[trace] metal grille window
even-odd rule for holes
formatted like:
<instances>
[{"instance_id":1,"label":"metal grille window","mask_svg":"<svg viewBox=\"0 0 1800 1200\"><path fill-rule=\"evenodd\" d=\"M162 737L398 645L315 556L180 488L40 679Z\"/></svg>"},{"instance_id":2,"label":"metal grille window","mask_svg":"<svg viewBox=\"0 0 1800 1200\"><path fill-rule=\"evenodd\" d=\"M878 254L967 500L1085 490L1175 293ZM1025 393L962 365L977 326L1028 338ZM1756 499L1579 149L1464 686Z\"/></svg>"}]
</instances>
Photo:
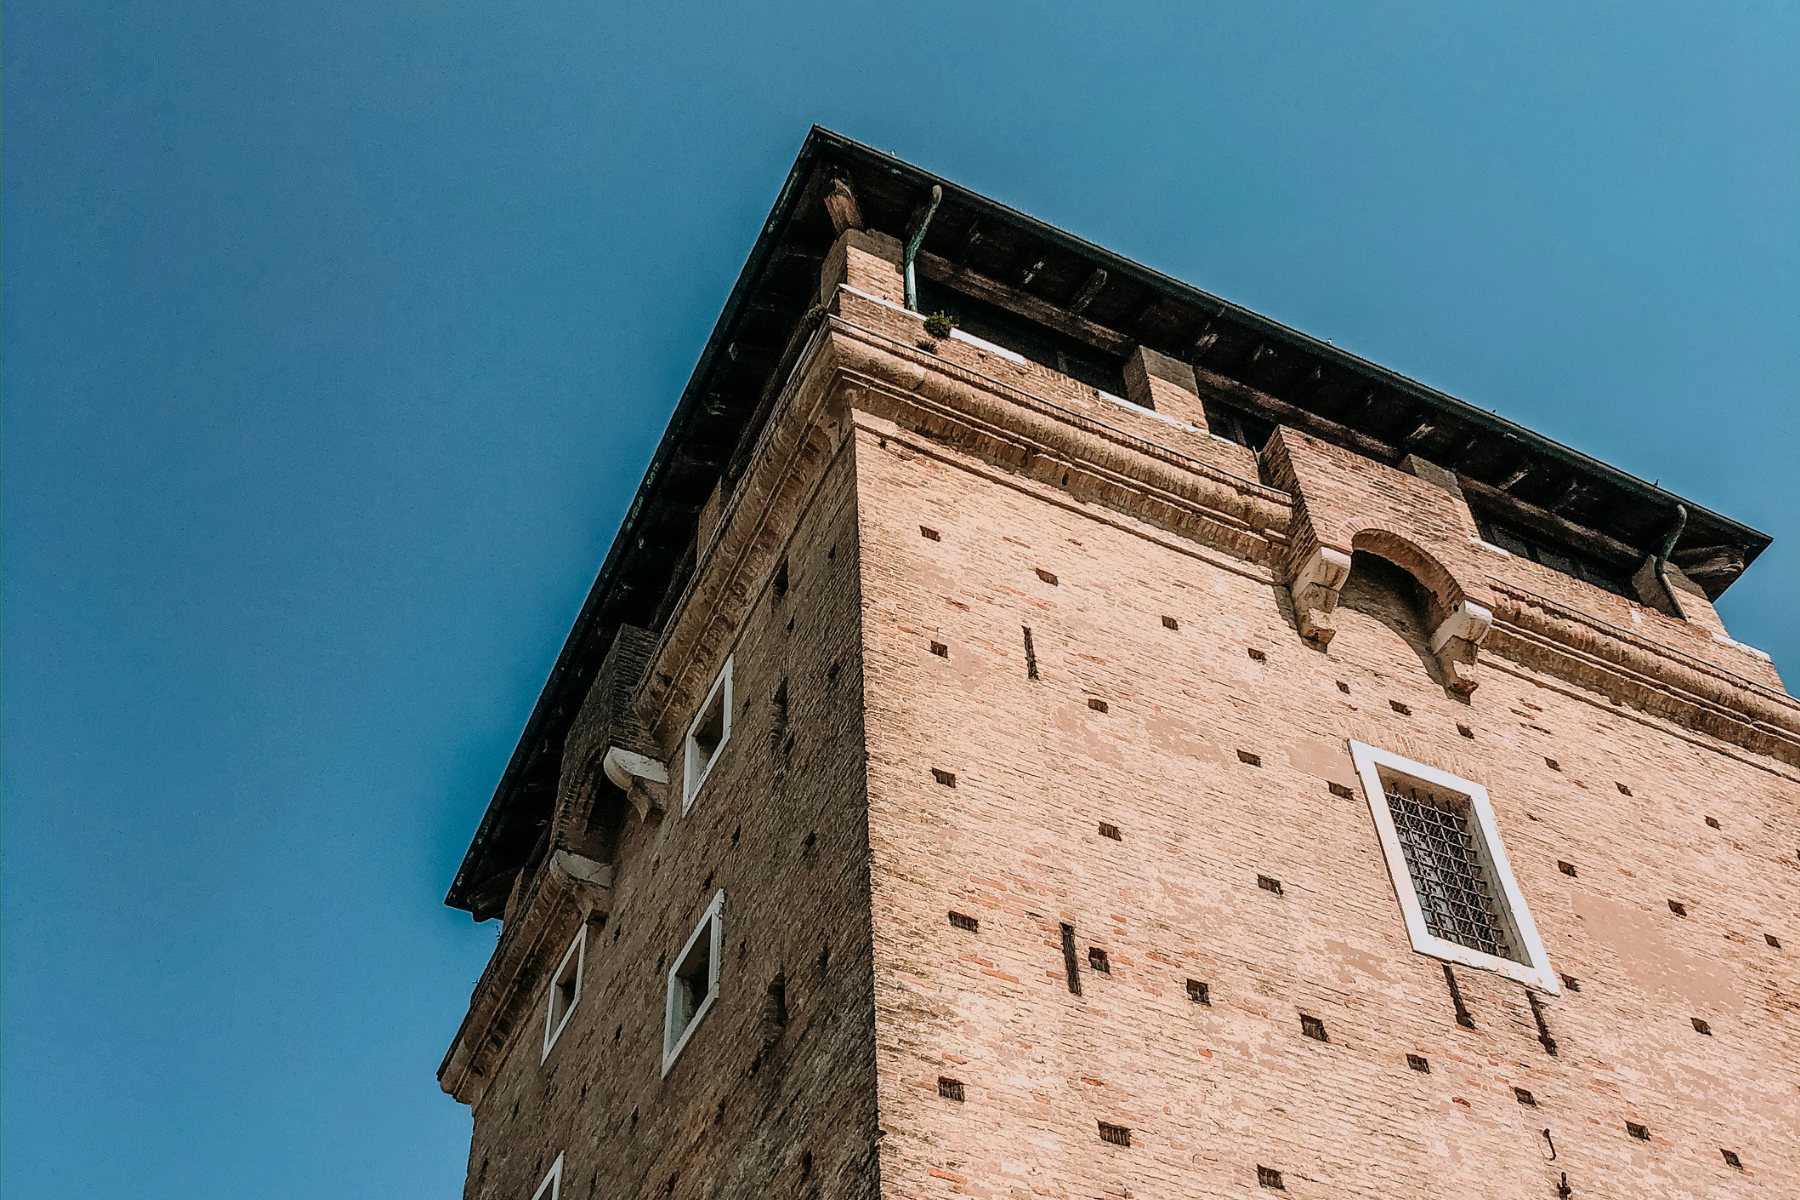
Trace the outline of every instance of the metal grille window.
<instances>
[{"instance_id":1,"label":"metal grille window","mask_svg":"<svg viewBox=\"0 0 1800 1200\"><path fill-rule=\"evenodd\" d=\"M1352 739L1350 748L1412 949L1443 961L1490 971L1552 996L1562 991L1507 858L1492 801L1482 784Z\"/></svg>"},{"instance_id":2,"label":"metal grille window","mask_svg":"<svg viewBox=\"0 0 1800 1200\"><path fill-rule=\"evenodd\" d=\"M1433 935L1501 958L1516 959L1482 856L1471 831L1463 797L1438 796L1431 791L1390 781L1387 800L1411 879L1417 894L1426 926Z\"/></svg>"}]
</instances>

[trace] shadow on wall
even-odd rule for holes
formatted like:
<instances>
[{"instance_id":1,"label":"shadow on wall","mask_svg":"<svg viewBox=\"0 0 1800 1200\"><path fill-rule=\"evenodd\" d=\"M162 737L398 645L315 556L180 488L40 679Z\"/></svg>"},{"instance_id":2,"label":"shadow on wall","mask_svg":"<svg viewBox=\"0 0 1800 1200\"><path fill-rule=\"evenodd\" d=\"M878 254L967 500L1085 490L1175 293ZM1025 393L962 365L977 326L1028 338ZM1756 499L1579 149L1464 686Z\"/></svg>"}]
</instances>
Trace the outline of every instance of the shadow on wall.
<instances>
[{"instance_id":1,"label":"shadow on wall","mask_svg":"<svg viewBox=\"0 0 1800 1200\"><path fill-rule=\"evenodd\" d=\"M1353 552L1351 570L1341 590L1338 602L1338 611L1350 610L1364 615L1385 626L1402 639L1417 657L1426 676L1440 686L1446 686L1440 667L1428 644L1427 596L1423 587L1413 575L1396 563L1372 553L1359 550Z\"/></svg>"}]
</instances>

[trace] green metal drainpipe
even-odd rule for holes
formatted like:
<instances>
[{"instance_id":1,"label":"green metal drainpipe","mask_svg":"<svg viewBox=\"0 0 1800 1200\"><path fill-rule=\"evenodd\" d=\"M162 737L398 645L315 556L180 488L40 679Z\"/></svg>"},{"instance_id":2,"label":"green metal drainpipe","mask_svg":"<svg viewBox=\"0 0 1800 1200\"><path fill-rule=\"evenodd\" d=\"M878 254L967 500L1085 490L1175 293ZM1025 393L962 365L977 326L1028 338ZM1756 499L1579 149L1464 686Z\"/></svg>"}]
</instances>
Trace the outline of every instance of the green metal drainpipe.
<instances>
[{"instance_id":1,"label":"green metal drainpipe","mask_svg":"<svg viewBox=\"0 0 1800 1200\"><path fill-rule=\"evenodd\" d=\"M1676 508L1676 521L1664 541L1655 562L1654 572L1678 618L1686 620L1686 615L1666 572L1669 558L1679 537L1684 529L1688 516L1685 506L1678 504Z\"/></svg>"},{"instance_id":2,"label":"green metal drainpipe","mask_svg":"<svg viewBox=\"0 0 1800 1200\"><path fill-rule=\"evenodd\" d=\"M915 259L931 221L942 199L942 186L933 185L928 203L916 230L911 232L904 246L903 256L905 308L909 311L918 312L915 269Z\"/></svg>"}]
</instances>

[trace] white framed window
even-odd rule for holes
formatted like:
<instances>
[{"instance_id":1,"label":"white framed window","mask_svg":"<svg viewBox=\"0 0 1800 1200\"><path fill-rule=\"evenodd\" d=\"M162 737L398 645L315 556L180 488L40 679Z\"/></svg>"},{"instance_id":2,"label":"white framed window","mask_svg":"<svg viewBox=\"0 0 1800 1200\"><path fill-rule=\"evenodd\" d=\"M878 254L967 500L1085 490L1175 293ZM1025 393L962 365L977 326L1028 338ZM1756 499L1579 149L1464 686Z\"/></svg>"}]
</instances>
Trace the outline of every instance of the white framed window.
<instances>
[{"instance_id":1,"label":"white framed window","mask_svg":"<svg viewBox=\"0 0 1800 1200\"><path fill-rule=\"evenodd\" d=\"M581 994L587 926L584 924L573 939L552 977L547 997L542 1051L540 1062L544 1061L571 1018Z\"/></svg>"},{"instance_id":2,"label":"white framed window","mask_svg":"<svg viewBox=\"0 0 1800 1200\"><path fill-rule=\"evenodd\" d=\"M722 938L722 909L726 893L721 889L716 894L669 970L666 987L666 1018L662 1073L666 1076L672 1065L717 996Z\"/></svg>"},{"instance_id":3,"label":"white framed window","mask_svg":"<svg viewBox=\"0 0 1800 1200\"><path fill-rule=\"evenodd\" d=\"M684 816L691 807L698 792L720 755L730 736L733 710L732 689L732 657L728 656L720 673L692 721L685 738L683 805Z\"/></svg>"},{"instance_id":4,"label":"white framed window","mask_svg":"<svg viewBox=\"0 0 1800 1200\"><path fill-rule=\"evenodd\" d=\"M1510 866L1496 826L1487 791L1482 785L1363 743L1351 741L1352 756L1370 808L1414 951L1499 974L1554 995L1561 990Z\"/></svg>"},{"instance_id":5,"label":"white framed window","mask_svg":"<svg viewBox=\"0 0 1800 1200\"><path fill-rule=\"evenodd\" d=\"M533 1194L532 1200L559 1200L560 1184L563 1166L563 1155L559 1154L549 1171Z\"/></svg>"}]
</instances>

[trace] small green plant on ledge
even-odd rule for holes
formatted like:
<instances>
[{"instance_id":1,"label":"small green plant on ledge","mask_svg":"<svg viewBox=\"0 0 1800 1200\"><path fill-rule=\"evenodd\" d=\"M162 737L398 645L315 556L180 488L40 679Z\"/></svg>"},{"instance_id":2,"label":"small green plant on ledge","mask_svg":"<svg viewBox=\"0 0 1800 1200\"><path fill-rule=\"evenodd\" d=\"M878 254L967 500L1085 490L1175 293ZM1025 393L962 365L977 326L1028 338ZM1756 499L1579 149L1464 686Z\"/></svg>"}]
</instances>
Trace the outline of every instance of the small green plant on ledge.
<instances>
[{"instance_id":1,"label":"small green plant on ledge","mask_svg":"<svg viewBox=\"0 0 1800 1200\"><path fill-rule=\"evenodd\" d=\"M942 311L930 314L925 320L924 325L925 331L933 338L942 339L950 336L957 323L949 313Z\"/></svg>"}]
</instances>

